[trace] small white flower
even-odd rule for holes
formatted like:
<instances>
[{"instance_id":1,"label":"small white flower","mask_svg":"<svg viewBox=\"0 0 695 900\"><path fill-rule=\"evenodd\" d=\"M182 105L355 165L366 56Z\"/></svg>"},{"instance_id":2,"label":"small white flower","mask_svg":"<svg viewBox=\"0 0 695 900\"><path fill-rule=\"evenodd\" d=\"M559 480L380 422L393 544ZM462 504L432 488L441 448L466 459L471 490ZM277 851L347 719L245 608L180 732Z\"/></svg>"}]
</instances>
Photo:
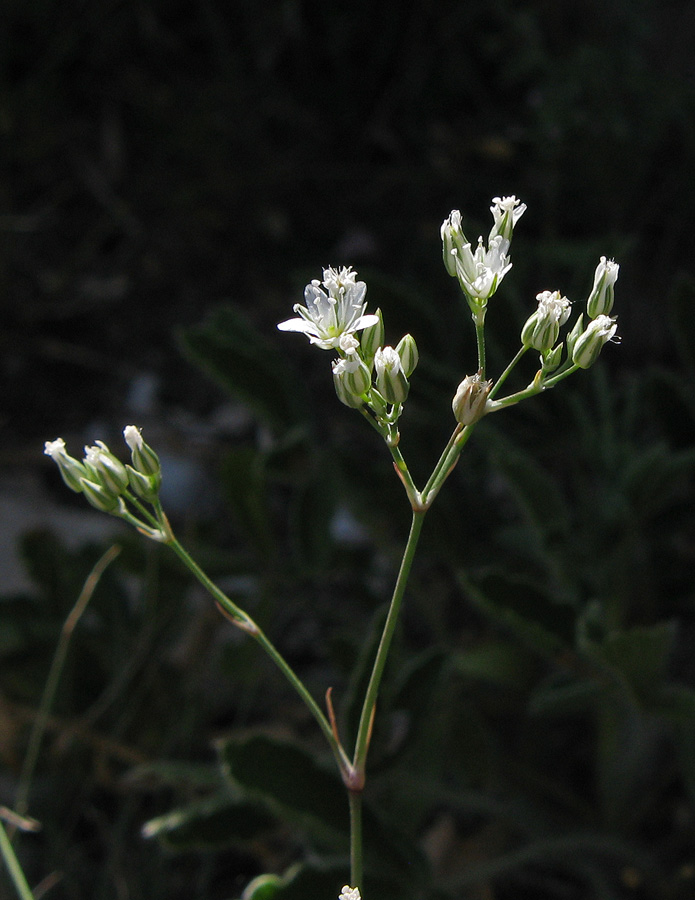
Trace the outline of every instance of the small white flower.
<instances>
[{"instance_id":1,"label":"small white flower","mask_svg":"<svg viewBox=\"0 0 695 900\"><path fill-rule=\"evenodd\" d=\"M124 428L123 435L126 442L131 451L141 450L143 445L143 441L140 430L135 425L129 425Z\"/></svg>"},{"instance_id":2,"label":"small white flower","mask_svg":"<svg viewBox=\"0 0 695 900\"><path fill-rule=\"evenodd\" d=\"M355 354L360 345L358 340L353 336L355 335L347 333L342 335L339 341L339 349L347 355Z\"/></svg>"},{"instance_id":3,"label":"small white flower","mask_svg":"<svg viewBox=\"0 0 695 900\"><path fill-rule=\"evenodd\" d=\"M505 253L508 245L502 236L498 235L490 240L488 249L484 248L482 236L474 254L469 243L463 245L455 257L456 274L462 287L467 294L476 301L483 303L495 292L505 274L510 270L512 265Z\"/></svg>"},{"instance_id":4,"label":"small white flower","mask_svg":"<svg viewBox=\"0 0 695 900\"><path fill-rule=\"evenodd\" d=\"M331 267L324 270L323 291L319 280L314 280L306 286L304 294L306 305L296 304L293 309L299 316L278 324L279 330L305 333L312 343L323 349L336 349L340 347L341 339L345 336L378 323L377 315L365 314L366 306L365 297L367 284L356 280L356 273L350 268L335 269Z\"/></svg>"},{"instance_id":5,"label":"small white flower","mask_svg":"<svg viewBox=\"0 0 695 900\"><path fill-rule=\"evenodd\" d=\"M532 347L545 354L554 347L558 339L561 326L565 324L570 315L571 305L567 297L562 297L559 291L544 291L537 294L538 308L529 318L522 329L521 336L522 343L527 347Z\"/></svg>"},{"instance_id":6,"label":"small white flower","mask_svg":"<svg viewBox=\"0 0 695 900\"><path fill-rule=\"evenodd\" d=\"M494 221L493 227L490 233L490 242L496 235L501 235L507 243L507 250L512 237L513 230L517 222L527 209L526 205L513 196L503 198L497 197L493 198L490 210L493 215Z\"/></svg>"},{"instance_id":7,"label":"small white flower","mask_svg":"<svg viewBox=\"0 0 695 900\"><path fill-rule=\"evenodd\" d=\"M339 896L339 900L361 900L361 895L359 890L357 887L353 888L347 885L344 885Z\"/></svg>"},{"instance_id":8,"label":"small white flower","mask_svg":"<svg viewBox=\"0 0 695 900\"><path fill-rule=\"evenodd\" d=\"M44 453L56 461L60 458L67 455L65 442L63 438L58 438L52 441L46 441L45 444Z\"/></svg>"}]
</instances>

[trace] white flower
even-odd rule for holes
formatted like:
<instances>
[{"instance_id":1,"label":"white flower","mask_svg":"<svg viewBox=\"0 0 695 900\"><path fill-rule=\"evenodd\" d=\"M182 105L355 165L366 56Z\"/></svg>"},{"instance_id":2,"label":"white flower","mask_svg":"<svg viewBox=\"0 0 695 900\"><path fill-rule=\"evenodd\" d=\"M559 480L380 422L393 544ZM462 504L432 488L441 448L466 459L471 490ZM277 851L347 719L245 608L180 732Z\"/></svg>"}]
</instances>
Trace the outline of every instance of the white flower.
<instances>
[{"instance_id":1,"label":"white flower","mask_svg":"<svg viewBox=\"0 0 695 900\"><path fill-rule=\"evenodd\" d=\"M46 441L45 444L44 453L56 461L61 457L67 456L65 441L61 438L58 438L52 441Z\"/></svg>"},{"instance_id":2,"label":"white flower","mask_svg":"<svg viewBox=\"0 0 695 900\"><path fill-rule=\"evenodd\" d=\"M521 203L514 195L502 198L498 197L493 198L490 210L493 215L494 223L489 238L490 242L496 235L501 235L507 243L507 250L511 240L514 227L527 208L526 204Z\"/></svg>"},{"instance_id":3,"label":"white flower","mask_svg":"<svg viewBox=\"0 0 695 900\"><path fill-rule=\"evenodd\" d=\"M488 249L484 248L482 237L480 238L476 252L472 253L470 243L464 244L455 256L456 273L460 284L469 297L480 303L485 303L496 290L505 274L509 271L512 265L505 253L509 244L500 234L490 240Z\"/></svg>"},{"instance_id":4,"label":"white flower","mask_svg":"<svg viewBox=\"0 0 695 900\"><path fill-rule=\"evenodd\" d=\"M323 349L338 349L344 337L379 322L377 315L365 314L366 306L365 297L367 284L356 280L356 273L350 268L344 267L338 270L329 267L323 271L323 284L325 291L321 289L321 283L316 279L306 286L304 294L306 305L296 304L293 309L300 316L280 323L277 327L281 330L305 333L311 342Z\"/></svg>"},{"instance_id":5,"label":"white flower","mask_svg":"<svg viewBox=\"0 0 695 900\"><path fill-rule=\"evenodd\" d=\"M403 368L399 353L393 347L387 346L377 350L374 358L375 380L377 389L387 402L394 404L404 402L409 392L409 384Z\"/></svg>"},{"instance_id":6,"label":"white flower","mask_svg":"<svg viewBox=\"0 0 695 900\"><path fill-rule=\"evenodd\" d=\"M359 890L357 887L353 888L347 885L344 885L339 896L339 900L361 900L361 895Z\"/></svg>"}]
</instances>

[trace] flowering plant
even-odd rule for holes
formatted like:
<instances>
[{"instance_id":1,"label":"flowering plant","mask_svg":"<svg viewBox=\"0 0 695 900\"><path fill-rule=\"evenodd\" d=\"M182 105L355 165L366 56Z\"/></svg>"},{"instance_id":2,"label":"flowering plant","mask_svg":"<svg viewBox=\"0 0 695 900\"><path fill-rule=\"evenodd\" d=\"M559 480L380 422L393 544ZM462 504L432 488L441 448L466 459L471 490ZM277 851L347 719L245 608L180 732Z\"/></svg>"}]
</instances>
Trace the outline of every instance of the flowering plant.
<instances>
[{"instance_id":1,"label":"flowering plant","mask_svg":"<svg viewBox=\"0 0 695 900\"><path fill-rule=\"evenodd\" d=\"M454 428L427 480L418 487L402 452L399 423L410 393L410 382L420 359L415 339L408 333L393 345L386 342L383 312L367 313L367 286L351 268L328 268L304 289L305 305L295 305L296 316L277 325L280 330L305 334L313 346L333 352L332 373L337 399L346 406L355 409L384 440L412 512L411 526L394 589L366 684L354 742L348 747L340 734L329 690L324 710L268 636L248 612L211 581L175 536L159 497L162 471L158 457L134 424L126 427L123 435L130 451L130 463L123 463L102 441L86 448L82 461L70 456L61 437L45 443L45 453L55 461L68 488L84 495L93 507L129 522L144 536L170 547L215 600L219 608L241 631L255 640L275 663L310 711L331 750L347 794L350 813L350 884L343 887L339 900L360 900L364 889L362 797L367 778L367 761L379 693L425 517L456 464L480 419L553 388L575 372L593 365L606 343L616 338L616 320L610 316L619 266L601 256L587 304L587 325L581 313L563 339L560 331L570 322L571 302L557 290L539 292L537 306L521 329L519 350L496 379L487 372L485 327L488 304L511 268L510 249L514 229L526 208L515 196L492 200L493 224L486 242L480 237L475 252L463 232L461 212L453 211L441 226L444 265L449 275L457 279L471 314L476 335L477 363L473 372L463 376L452 397ZM531 380L519 389L504 395L503 387L524 356L533 349L538 355L538 366Z\"/></svg>"}]
</instances>

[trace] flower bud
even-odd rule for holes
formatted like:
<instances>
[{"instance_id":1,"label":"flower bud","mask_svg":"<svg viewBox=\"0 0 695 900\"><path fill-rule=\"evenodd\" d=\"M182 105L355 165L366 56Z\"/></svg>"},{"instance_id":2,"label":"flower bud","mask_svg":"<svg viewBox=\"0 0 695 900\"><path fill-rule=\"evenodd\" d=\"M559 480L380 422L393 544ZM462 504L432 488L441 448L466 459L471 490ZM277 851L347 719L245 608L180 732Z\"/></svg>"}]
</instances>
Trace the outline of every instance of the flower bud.
<instances>
[{"instance_id":1,"label":"flower bud","mask_svg":"<svg viewBox=\"0 0 695 900\"><path fill-rule=\"evenodd\" d=\"M53 459L58 466L62 478L65 484L73 491L79 493L83 492L83 478L87 477L88 473L83 463L67 454L65 447L65 442L61 437L53 441L46 441L45 446L44 453Z\"/></svg>"},{"instance_id":2,"label":"flower bud","mask_svg":"<svg viewBox=\"0 0 695 900\"><path fill-rule=\"evenodd\" d=\"M371 368L377 349L383 345L384 339L384 330L383 317L380 309L377 309L375 314L378 318L378 322L362 330L360 341L361 355L367 365Z\"/></svg>"},{"instance_id":3,"label":"flower bud","mask_svg":"<svg viewBox=\"0 0 695 900\"><path fill-rule=\"evenodd\" d=\"M619 265L612 260L607 260L605 256L602 256L595 272L593 289L587 301L587 313L592 320L601 315L608 315L613 307L614 297L614 286L619 274Z\"/></svg>"},{"instance_id":4,"label":"flower bud","mask_svg":"<svg viewBox=\"0 0 695 900\"><path fill-rule=\"evenodd\" d=\"M561 361L563 348L563 344L561 343L554 348L541 355L542 374L545 375L554 371L559 365Z\"/></svg>"},{"instance_id":5,"label":"flower bud","mask_svg":"<svg viewBox=\"0 0 695 900\"><path fill-rule=\"evenodd\" d=\"M102 485L85 478L82 483L83 493L90 504L100 511L104 512L113 513L119 505L119 497L104 488Z\"/></svg>"},{"instance_id":6,"label":"flower bud","mask_svg":"<svg viewBox=\"0 0 695 900\"><path fill-rule=\"evenodd\" d=\"M363 396L371 385L371 374L365 363L355 354L350 357L337 360L333 362L332 367L335 389L339 400L346 405L353 408L359 408L364 402Z\"/></svg>"},{"instance_id":7,"label":"flower bud","mask_svg":"<svg viewBox=\"0 0 695 900\"><path fill-rule=\"evenodd\" d=\"M462 230L461 224L462 218L459 210L453 210L448 217L443 223L440 230L443 247L443 259L445 267L449 275L453 277L457 277L457 270L456 259L461 253L462 248L466 245L470 246Z\"/></svg>"},{"instance_id":8,"label":"flower bud","mask_svg":"<svg viewBox=\"0 0 695 900\"><path fill-rule=\"evenodd\" d=\"M538 308L529 318L523 327L521 334L522 344L526 347L533 348L543 353L552 349L558 340L560 327L566 322L570 314L570 301L565 297L561 297L560 292L543 291L537 295Z\"/></svg>"},{"instance_id":9,"label":"flower bud","mask_svg":"<svg viewBox=\"0 0 695 900\"><path fill-rule=\"evenodd\" d=\"M161 467L159 459L154 450L147 444L143 440L140 429L133 425L127 425L124 430L124 438L131 451L131 458L134 469L142 474L156 476L161 476Z\"/></svg>"},{"instance_id":10,"label":"flower bud","mask_svg":"<svg viewBox=\"0 0 695 900\"><path fill-rule=\"evenodd\" d=\"M574 364L584 369L589 368L597 359L604 344L613 338L617 329L616 319L603 315L598 315L587 327L581 335L577 338L572 351L572 359Z\"/></svg>"},{"instance_id":11,"label":"flower bud","mask_svg":"<svg viewBox=\"0 0 695 900\"><path fill-rule=\"evenodd\" d=\"M404 402L408 395L409 389L409 384L398 353L394 348L387 346L377 350L375 355L374 362L376 374L376 388L386 401L392 404Z\"/></svg>"},{"instance_id":12,"label":"flower bud","mask_svg":"<svg viewBox=\"0 0 695 900\"><path fill-rule=\"evenodd\" d=\"M484 415L488 396L492 387L492 381L483 380L479 373L472 375L467 375L459 385L452 402L452 407L456 421L465 426L472 424Z\"/></svg>"},{"instance_id":13,"label":"flower bud","mask_svg":"<svg viewBox=\"0 0 695 900\"><path fill-rule=\"evenodd\" d=\"M133 493L147 502L151 503L157 499L159 488L161 484L161 476L153 475L149 476L137 471L129 465L125 465L129 481L129 486Z\"/></svg>"},{"instance_id":14,"label":"flower bud","mask_svg":"<svg viewBox=\"0 0 695 900\"><path fill-rule=\"evenodd\" d=\"M95 446L85 447L85 466L89 474L88 479L100 485L110 494L118 497L128 486L128 476L124 465L116 458L102 441L97 441Z\"/></svg>"},{"instance_id":15,"label":"flower bud","mask_svg":"<svg viewBox=\"0 0 695 900\"><path fill-rule=\"evenodd\" d=\"M403 370L407 378L409 378L417 366L419 359L419 355L415 340L410 334L406 334L397 345L396 350L400 358Z\"/></svg>"}]
</instances>

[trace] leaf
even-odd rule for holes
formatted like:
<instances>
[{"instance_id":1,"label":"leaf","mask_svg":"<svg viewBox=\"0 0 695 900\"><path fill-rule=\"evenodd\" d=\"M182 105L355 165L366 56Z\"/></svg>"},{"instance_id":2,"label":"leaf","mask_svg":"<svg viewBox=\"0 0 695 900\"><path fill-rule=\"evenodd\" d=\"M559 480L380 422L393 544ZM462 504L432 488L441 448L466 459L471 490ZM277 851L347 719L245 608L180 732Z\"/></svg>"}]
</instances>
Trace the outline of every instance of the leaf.
<instances>
[{"instance_id":1,"label":"leaf","mask_svg":"<svg viewBox=\"0 0 695 900\"><path fill-rule=\"evenodd\" d=\"M262 799L284 817L293 820L304 827L317 838L334 842L345 838L349 829L344 786L336 775L320 766L311 755L296 745L274 739L261 733L223 741L218 748L227 775L252 796Z\"/></svg>"},{"instance_id":2,"label":"leaf","mask_svg":"<svg viewBox=\"0 0 695 900\"><path fill-rule=\"evenodd\" d=\"M150 820L142 826L142 835L146 838L156 837L171 850L182 851L193 849L223 849L232 845L244 844L256 840L259 836L273 829L276 824L275 818L257 804L243 800L234 800L227 794L218 794L212 797L197 801Z\"/></svg>"},{"instance_id":3,"label":"leaf","mask_svg":"<svg viewBox=\"0 0 695 900\"><path fill-rule=\"evenodd\" d=\"M451 661L455 671L469 678L494 684L504 688L522 690L528 681L533 669L533 663L526 652L508 641L491 639L483 641L467 650L453 654Z\"/></svg>"},{"instance_id":4,"label":"leaf","mask_svg":"<svg viewBox=\"0 0 695 900\"><path fill-rule=\"evenodd\" d=\"M574 612L569 606L549 601L545 595L528 582L495 573L491 573L474 584L459 571L459 578L469 599L487 616L510 631L526 646L545 657L551 657L572 647L574 640Z\"/></svg>"}]
</instances>

